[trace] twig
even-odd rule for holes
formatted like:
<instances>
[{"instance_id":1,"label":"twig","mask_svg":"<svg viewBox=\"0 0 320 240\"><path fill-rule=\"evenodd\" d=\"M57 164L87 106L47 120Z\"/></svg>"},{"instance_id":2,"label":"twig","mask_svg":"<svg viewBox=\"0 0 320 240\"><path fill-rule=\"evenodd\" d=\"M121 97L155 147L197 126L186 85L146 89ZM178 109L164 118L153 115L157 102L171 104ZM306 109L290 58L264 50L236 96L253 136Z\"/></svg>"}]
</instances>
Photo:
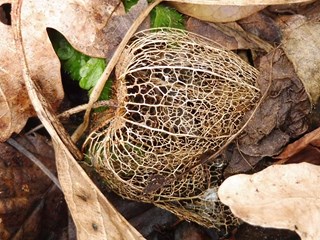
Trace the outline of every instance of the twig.
<instances>
[{"instance_id":1,"label":"twig","mask_svg":"<svg viewBox=\"0 0 320 240\"><path fill-rule=\"evenodd\" d=\"M72 115L79 113L86 110L88 108L88 104L83 104L67 110L56 116L59 118L68 118ZM112 100L102 100L95 103L94 102L93 108L97 108L106 106L115 108L115 107L119 106ZM26 133L26 135L33 133L44 127L43 124L39 124L39 125L33 128Z\"/></svg>"}]
</instances>

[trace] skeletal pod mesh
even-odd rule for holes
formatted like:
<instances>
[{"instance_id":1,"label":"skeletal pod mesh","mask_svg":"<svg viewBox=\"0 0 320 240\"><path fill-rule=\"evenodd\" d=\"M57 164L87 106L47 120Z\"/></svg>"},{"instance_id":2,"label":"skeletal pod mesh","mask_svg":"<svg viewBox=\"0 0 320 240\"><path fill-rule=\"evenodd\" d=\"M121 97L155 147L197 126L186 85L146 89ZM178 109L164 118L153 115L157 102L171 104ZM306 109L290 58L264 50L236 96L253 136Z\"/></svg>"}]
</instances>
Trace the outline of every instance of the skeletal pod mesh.
<instances>
[{"instance_id":1,"label":"skeletal pod mesh","mask_svg":"<svg viewBox=\"0 0 320 240\"><path fill-rule=\"evenodd\" d=\"M96 168L106 179L109 186L120 195L130 199L153 203L174 213L180 217L210 227L220 228L235 224L238 220L233 217L229 209L219 201L216 191L223 179L222 172L227 163L218 159L209 162L201 161L225 146L226 142L238 132L243 124L243 115L256 105L261 93L254 83L259 72L233 53L225 50L217 44L196 34L174 29L160 29L159 31L149 30L140 32L135 35L123 53L116 70L117 79L114 85L115 90L113 99L118 102L118 108L106 111L107 120L103 126L96 127L87 140L88 152Z\"/></svg>"}]
</instances>

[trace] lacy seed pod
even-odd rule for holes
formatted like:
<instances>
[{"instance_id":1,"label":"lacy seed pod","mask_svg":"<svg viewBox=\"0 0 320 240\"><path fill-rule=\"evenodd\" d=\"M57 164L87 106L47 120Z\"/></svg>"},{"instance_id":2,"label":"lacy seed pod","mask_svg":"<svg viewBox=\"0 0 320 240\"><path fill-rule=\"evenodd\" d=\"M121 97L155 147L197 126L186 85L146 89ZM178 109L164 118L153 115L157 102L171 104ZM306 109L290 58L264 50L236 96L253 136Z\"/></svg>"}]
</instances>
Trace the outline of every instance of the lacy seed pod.
<instances>
[{"instance_id":1,"label":"lacy seed pod","mask_svg":"<svg viewBox=\"0 0 320 240\"><path fill-rule=\"evenodd\" d=\"M161 29L157 31L148 30L137 33L124 51L116 69L117 78L114 84L114 99L118 104L118 108L107 110L104 124L94 128L86 142L89 156L98 172L107 180L107 184L117 193L126 198L152 203L170 211L182 218L193 221L208 227L220 228L235 224L238 220L233 217L229 209L219 201L216 191L222 180L222 172L227 163L218 159L208 162L202 161L225 146L228 140L236 134L243 124L242 119L245 113L256 105L261 92L254 86L258 71L233 53L224 49L210 40L189 32L173 29Z\"/></svg>"}]
</instances>

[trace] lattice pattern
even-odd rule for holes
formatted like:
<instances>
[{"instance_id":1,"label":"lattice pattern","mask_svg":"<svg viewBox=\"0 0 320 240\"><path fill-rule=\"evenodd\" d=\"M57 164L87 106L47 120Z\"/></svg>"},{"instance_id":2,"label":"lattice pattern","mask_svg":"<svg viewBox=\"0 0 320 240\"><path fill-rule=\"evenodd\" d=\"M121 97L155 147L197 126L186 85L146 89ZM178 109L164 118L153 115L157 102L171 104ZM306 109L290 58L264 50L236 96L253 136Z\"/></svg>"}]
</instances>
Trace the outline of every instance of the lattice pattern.
<instances>
[{"instance_id":1,"label":"lattice pattern","mask_svg":"<svg viewBox=\"0 0 320 240\"><path fill-rule=\"evenodd\" d=\"M254 86L258 71L231 52L224 50L214 42L191 33L178 30L163 29L159 31L144 31L136 34L122 55L121 63L116 70L117 80L115 84L115 99L120 106L115 110L109 110L106 123L92 132L86 142L89 148L89 156L97 170L104 176L112 189L123 197L153 203L173 212L182 218L197 222L208 227L225 227L236 222L229 210L218 199L216 190L221 182L223 169L227 163L218 161L202 164L195 167L196 163L218 150L241 128L244 113L254 107L259 97L259 90Z\"/></svg>"}]
</instances>

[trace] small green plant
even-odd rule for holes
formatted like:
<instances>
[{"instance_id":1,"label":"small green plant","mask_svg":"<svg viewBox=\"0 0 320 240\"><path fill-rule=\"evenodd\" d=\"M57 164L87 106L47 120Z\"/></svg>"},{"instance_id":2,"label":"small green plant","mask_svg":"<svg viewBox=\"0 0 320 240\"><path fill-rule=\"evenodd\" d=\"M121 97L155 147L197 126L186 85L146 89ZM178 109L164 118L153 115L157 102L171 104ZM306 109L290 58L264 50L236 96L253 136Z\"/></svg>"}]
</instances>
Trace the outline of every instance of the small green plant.
<instances>
[{"instance_id":1,"label":"small green plant","mask_svg":"<svg viewBox=\"0 0 320 240\"><path fill-rule=\"evenodd\" d=\"M152 10L151 15L151 24L152 28L169 27L173 28L184 29L184 22L183 15L178 12L174 9L165 5L158 5Z\"/></svg>"},{"instance_id":2,"label":"small green plant","mask_svg":"<svg viewBox=\"0 0 320 240\"><path fill-rule=\"evenodd\" d=\"M161 4L157 6L151 11L151 28L170 27L175 28L184 29L184 22L183 15L178 12L173 8L170 7L163 4ZM123 3L125 7L125 10L128 11L139 1L137 0L123 0Z\"/></svg>"},{"instance_id":3,"label":"small green plant","mask_svg":"<svg viewBox=\"0 0 320 240\"><path fill-rule=\"evenodd\" d=\"M103 72L106 66L106 60L99 58L95 58L85 55L78 51L74 49L68 41L59 33L55 32L52 40L54 48L61 62L63 70L69 74L72 79L79 82L79 86L83 89L88 91L90 95L92 89L96 84L98 80ZM110 99L111 95L111 91L112 81L108 80L106 84L100 97L101 100L106 100Z\"/></svg>"}]
</instances>

